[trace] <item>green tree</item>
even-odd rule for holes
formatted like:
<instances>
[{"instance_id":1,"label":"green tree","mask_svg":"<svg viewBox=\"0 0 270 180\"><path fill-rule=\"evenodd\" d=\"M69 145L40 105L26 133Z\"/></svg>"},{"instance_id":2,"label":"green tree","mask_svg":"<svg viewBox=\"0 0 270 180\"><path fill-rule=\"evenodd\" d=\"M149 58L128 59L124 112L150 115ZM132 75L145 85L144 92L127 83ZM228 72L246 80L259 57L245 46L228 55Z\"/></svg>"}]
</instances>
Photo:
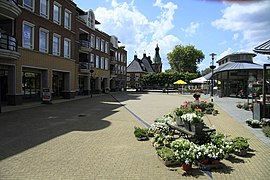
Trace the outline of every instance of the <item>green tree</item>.
<instances>
[{"instance_id":1,"label":"green tree","mask_svg":"<svg viewBox=\"0 0 270 180\"><path fill-rule=\"evenodd\" d=\"M201 71L201 75L203 76L207 74L211 73L212 70L209 68L207 68Z\"/></svg>"},{"instance_id":2,"label":"green tree","mask_svg":"<svg viewBox=\"0 0 270 180\"><path fill-rule=\"evenodd\" d=\"M176 45L172 52L168 53L167 56L170 65L172 69L178 72L185 72L196 73L198 69L197 64L201 63L205 57L205 56L201 50L197 50L193 45L181 46L183 45Z\"/></svg>"}]
</instances>

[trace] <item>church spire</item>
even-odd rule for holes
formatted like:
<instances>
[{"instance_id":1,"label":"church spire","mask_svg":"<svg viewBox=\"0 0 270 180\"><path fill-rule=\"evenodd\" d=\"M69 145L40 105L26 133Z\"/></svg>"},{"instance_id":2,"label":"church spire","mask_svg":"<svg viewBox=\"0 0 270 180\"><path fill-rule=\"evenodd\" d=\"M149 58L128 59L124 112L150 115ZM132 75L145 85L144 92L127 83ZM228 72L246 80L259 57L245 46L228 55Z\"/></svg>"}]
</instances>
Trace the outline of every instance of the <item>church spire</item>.
<instances>
[{"instance_id":1,"label":"church spire","mask_svg":"<svg viewBox=\"0 0 270 180\"><path fill-rule=\"evenodd\" d=\"M155 49L155 55L153 60L155 64L161 64L162 63L161 60L159 53L159 50L158 43Z\"/></svg>"}]
</instances>

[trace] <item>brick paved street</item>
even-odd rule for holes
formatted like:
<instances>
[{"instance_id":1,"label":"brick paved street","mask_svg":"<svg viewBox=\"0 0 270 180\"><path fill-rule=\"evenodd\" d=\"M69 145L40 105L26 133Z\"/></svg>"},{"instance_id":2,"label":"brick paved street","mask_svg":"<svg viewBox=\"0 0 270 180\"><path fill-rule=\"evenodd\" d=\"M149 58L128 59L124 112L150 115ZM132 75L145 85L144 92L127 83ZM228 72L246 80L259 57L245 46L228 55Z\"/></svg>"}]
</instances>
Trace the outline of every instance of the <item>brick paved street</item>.
<instances>
[{"instance_id":1,"label":"brick paved street","mask_svg":"<svg viewBox=\"0 0 270 180\"><path fill-rule=\"evenodd\" d=\"M157 118L175 108L186 100L192 100L191 95L179 95L175 93L166 94L158 93L142 93L128 92L109 95L102 95L91 98L77 99L60 103L55 102L51 105L41 105L37 103L29 108L8 111L8 107L3 107L4 113L0 114L0 179L36 179L158 179L209 179L210 177L195 167L189 174L185 174L181 169L168 170L158 159L150 141L138 142L133 135L134 125L143 127L143 123L138 120L132 113L136 115L144 121L150 124ZM219 116L209 116L206 120L209 125L214 125L218 131L224 132L235 136L240 135L250 138L251 148L255 151L246 158L235 157L229 160L223 160L224 167L211 172L213 179L268 179L270 162L269 154L270 148L219 107Z\"/></svg>"}]
</instances>

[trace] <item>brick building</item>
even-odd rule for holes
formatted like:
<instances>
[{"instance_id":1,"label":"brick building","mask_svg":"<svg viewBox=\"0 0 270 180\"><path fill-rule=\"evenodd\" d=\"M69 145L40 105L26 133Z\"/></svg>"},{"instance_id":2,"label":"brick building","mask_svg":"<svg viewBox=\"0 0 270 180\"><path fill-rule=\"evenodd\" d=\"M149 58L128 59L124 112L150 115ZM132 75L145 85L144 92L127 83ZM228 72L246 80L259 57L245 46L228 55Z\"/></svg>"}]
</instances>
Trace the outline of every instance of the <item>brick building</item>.
<instances>
[{"instance_id":1,"label":"brick building","mask_svg":"<svg viewBox=\"0 0 270 180\"><path fill-rule=\"evenodd\" d=\"M54 97L68 98L72 98L78 95L88 95L92 88L92 92L99 93L110 87L115 77L112 77L110 71L111 67L121 64L121 68L125 69L127 52L124 49L116 47L112 54L113 45L111 42L115 37L99 30L95 26L100 23L96 19L92 10L85 12L78 7L72 0L56 0L58 1L46 0L29 1L21 0L8 0L0 2L1 11L0 14L0 65L1 99L11 105L21 104L25 100L41 99L43 88L49 88ZM119 51L124 58L122 62L111 62L111 55Z\"/></svg>"},{"instance_id":2,"label":"brick building","mask_svg":"<svg viewBox=\"0 0 270 180\"><path fill-rule=\"evenodd\" d=\"M155 49L155 55L152 61L150 56L146 56L146 53L143 54L143 58L141 59L138 58L137 55L134 55L134 58L127 68L127 87L132 88L137 88L142 86L140 82L140 78L144 75L150 73L160 73L162 70L162 64L161 59L159 53L159 49L158 44L157 47Z\"/></svg>"}]
</instances>

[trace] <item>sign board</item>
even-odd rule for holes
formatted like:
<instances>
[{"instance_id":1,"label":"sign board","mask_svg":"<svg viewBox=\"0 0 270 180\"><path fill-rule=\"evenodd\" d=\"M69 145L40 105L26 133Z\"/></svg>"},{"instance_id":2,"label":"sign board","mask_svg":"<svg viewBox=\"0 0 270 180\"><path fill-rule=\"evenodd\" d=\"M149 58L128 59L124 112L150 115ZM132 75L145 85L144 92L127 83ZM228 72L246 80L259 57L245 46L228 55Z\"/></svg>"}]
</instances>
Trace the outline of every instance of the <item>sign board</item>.
<instances>
[{"instance_id":1,"label":"sign board","mask_svg":"<svg viewBox=\"0 0 270 180\"><path fill-rule=\"evenodd\" d=\"M45 102L50 102L51 100L51 93L49 88L43 88L42 97L42 101Z\"/></svg>"}]
</instances>

